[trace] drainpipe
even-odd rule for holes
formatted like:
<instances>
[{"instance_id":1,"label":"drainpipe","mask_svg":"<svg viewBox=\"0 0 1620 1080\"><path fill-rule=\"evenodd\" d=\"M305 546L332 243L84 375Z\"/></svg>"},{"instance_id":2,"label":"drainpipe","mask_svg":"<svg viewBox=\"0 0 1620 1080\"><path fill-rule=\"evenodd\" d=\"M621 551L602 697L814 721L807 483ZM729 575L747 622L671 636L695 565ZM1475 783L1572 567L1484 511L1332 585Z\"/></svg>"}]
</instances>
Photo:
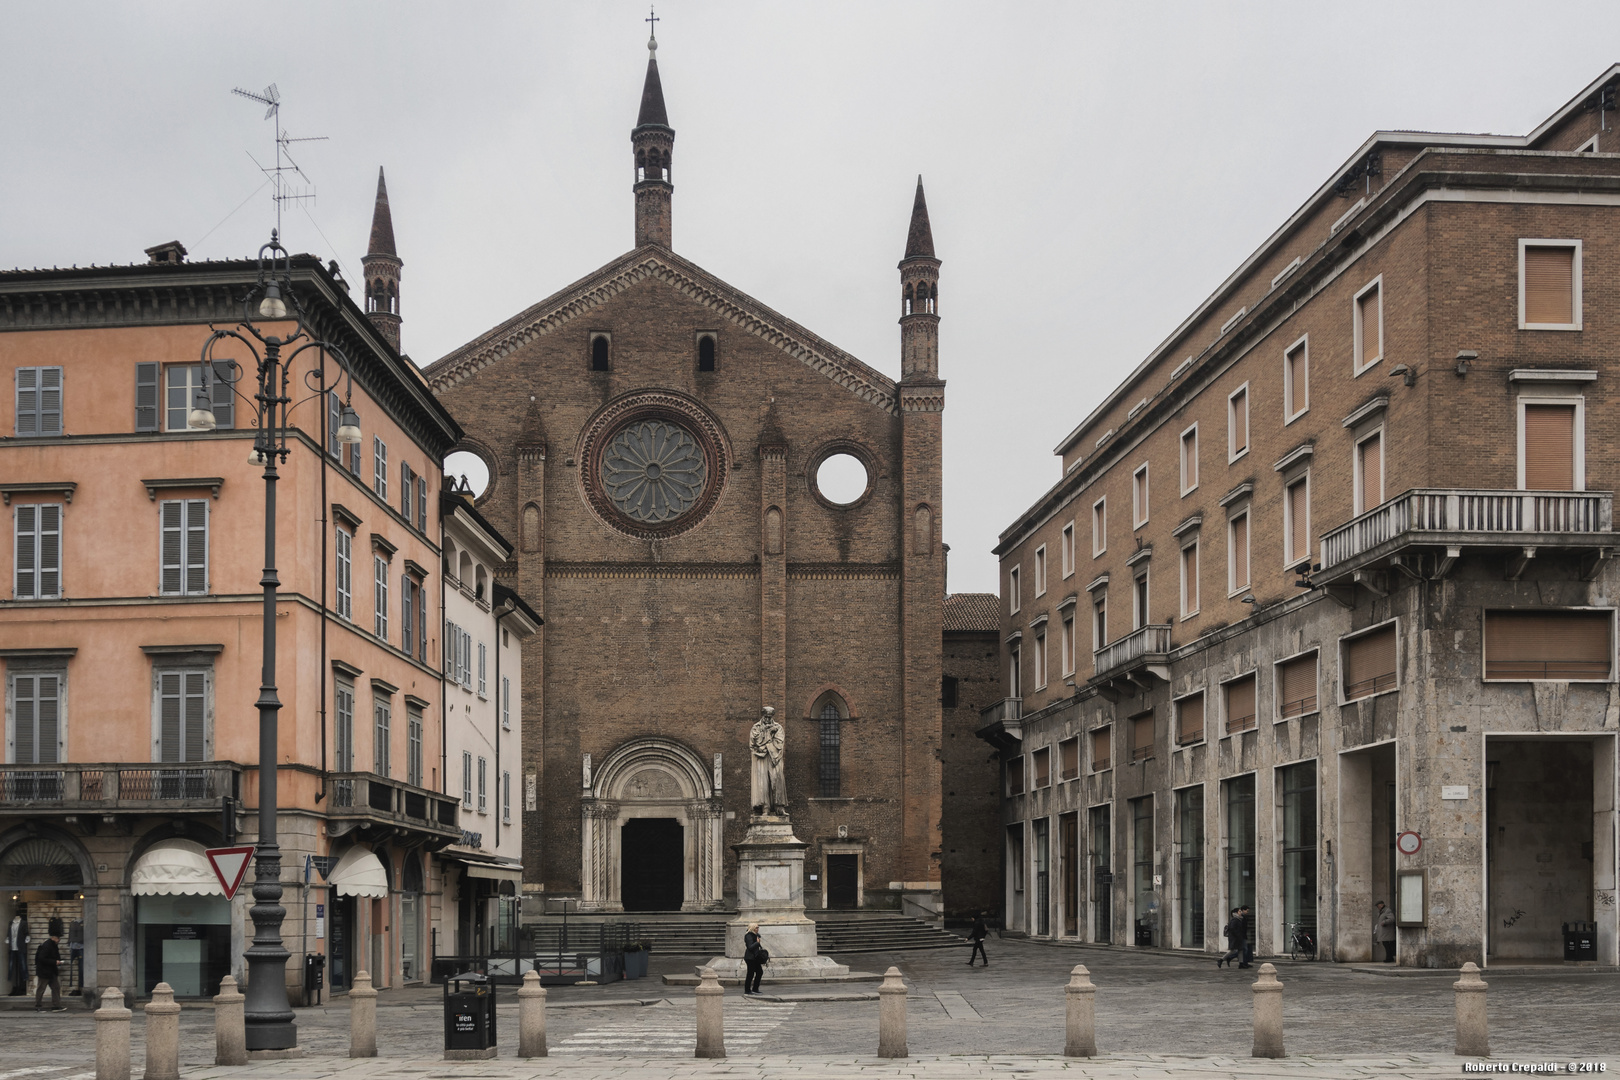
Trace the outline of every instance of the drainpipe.
<instances>
[{"instance_id":1,"label":"drainpipe","mask_svg":"<svg viewBox=\"0 0 1620 1080\"><path fill-rule=\"evenodd\" d=\"M497 785L502 785L501 760L501 745L503 702L501 676L501 620L515 611L515 605L509 598L495 614L494 623L495 628L494 643L495 659L494 672L495 680L494 685L496 702L494 723L495 775ZM498 849L500 841L500 829L503 813L495 815L495 844ZM504 799L505 787L501 786L499 793ZM490 590L493 594L493 582Z\"/></svg>"},{"instance_id":2,"label":"drainpipe","mask_svg":"<svg viewBox=\"0 0 1620 1080\"><path fill-rule=\"evenodd\" d=\"M323 445L321 452L320 489L321 504L319 520L321 524L319 663L318 671L321 760L319 786L315 799L318 805L327 796L328 768L327 743L327 629L328 544L330 524L329 519L328 476L329 454ZM329 405L323 400L323 418Z\"/></svg>"}]
</instances>

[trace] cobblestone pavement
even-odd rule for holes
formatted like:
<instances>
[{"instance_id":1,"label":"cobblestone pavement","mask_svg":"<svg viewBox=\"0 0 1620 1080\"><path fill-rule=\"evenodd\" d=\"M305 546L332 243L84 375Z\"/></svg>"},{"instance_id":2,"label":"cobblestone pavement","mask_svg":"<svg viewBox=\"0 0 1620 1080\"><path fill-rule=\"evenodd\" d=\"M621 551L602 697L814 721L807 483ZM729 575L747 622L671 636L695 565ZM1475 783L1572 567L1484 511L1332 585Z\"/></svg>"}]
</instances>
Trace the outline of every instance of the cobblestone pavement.
<instances>
[{"instance_id":1,"label":"cobblestone pavement","mask_svg":"<svg viewBox=\"0 0 1620 1080\"><path fill-rule=\"evenodd\" d=\"M914 1059L878 1062L876 983L764 987L776 1000L747 1000L728 987L726 1005L727 1062L698 1064L690 1058L695 1018L691 988L664 987L657 977L607 986L553 988L548 997L548 1041L553 1055L542 1064L514 1061L517 1016L514 992L502 990L499 1062L442 1064L442 1004L438 987L381 992L378 1012L378 1061L350 1063L347 999L298 1012L302 1060L223 1070L213 1068L213 1012L190 1004L181 1015L183 1070L188 1080L212 1076L288 1080L332 1076L355 1080L413 1073L449 1077L561 1075L576 1080L601 1076L791 1078L1029 1075L1270 1077L1277 1076L1462 1075L1462 1061L1452 1056L1454 973L1383 976L1329 964L1280 962L1288 1060L1269 1064L1250 1059L1252 971L1216 970L1213 958L991 940L989 967L966 967L966 949L842 956L854 969L878 972L898 965L909 984L908 1040ZM1620 976L1551 970L1532 974L1487 973L1492 1047L1496 1061L1599 1062L1620 1070ZM93 1074L94 1021L78 1006L68 1013L0 1012L0 1080L88 1080ZM1063 1060L1064 984L1076 963L1087 964L1095 985L1099 1060ZM654 957L653 973L690 973L699 957ZM142 1072L144 1018L137 1009L132 1027L136 1077Z\"/></svg>"}]
</instances>

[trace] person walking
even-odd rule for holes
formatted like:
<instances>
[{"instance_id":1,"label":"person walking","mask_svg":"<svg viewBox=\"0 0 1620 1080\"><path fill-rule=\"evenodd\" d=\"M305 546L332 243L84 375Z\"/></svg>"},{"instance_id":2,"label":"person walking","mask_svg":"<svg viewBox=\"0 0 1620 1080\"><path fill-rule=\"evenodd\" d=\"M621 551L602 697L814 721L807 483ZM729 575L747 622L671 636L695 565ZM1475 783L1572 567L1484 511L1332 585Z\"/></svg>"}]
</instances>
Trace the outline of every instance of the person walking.
<instances>
[{"instance_id":1,"label":"person walking","mask_svg":"<svg viewBox=\"0 0 1620 1080\"><path fill-rule=\"evenodd\" d=\"M1249 921L1252 909L1245 904L1238 909L1242 928L1240 941L1242 949L1242 956L1238 967L1243 968L1251 968L1252 964L1254 949L1250 932Z\"/></svg>"},{"instance_id":2,"label":"person walking","mask_svg":"<svg viewBox=\"0 0 1620 1080\"><path fill-rule=\"evenodd\" d=\"M1387 909L1384 901L1380 900L1376 902L1374 924L1374 939L1382 944L1385 954L1383 963L1393 963L1395 959L1396 937L1395 919L1392 911Z\"/></svg>"},{"instance_id":3,"label":"person walking","mask_svg":"<svg viewBox=\"0 0 1620 1080\"><path fill-rule=\"evenodd\" d=\"M988 960L984 948L984 941L988 933L983 912L977 912L969 936L973 943L973 950L970 954L968 966L973 966L975 956L983 960L983 966L988 966Z\"/></svg>"},{"instance_id":4,"label":"person walking","mask_svg":"<svg viewBox=\"0 0 1620 1080\"><path fill-rule=\"evenodd\" d=\"M1246 923L1242 916L1242 907L1233 907L1229 913L1229 920L1223 929L1228 945L1228 951L1217 960L1217 968L1227 965L1234 959L1242 957L1246 943L1247 932Z\"/></svg>"},{"instance_id":5,"label":"person walking","mask_svg":"<svg viewBox=\"0 0 1620 1080\"><path fill-rule=\"evenodd\" d=\"M37 985L35 1011L43 1011L43 999L46 988L50 988L52 1001L51 1012L67 1011L60 1001L59 968L60 959L59 940L61 929L59 923L53 921L48 940L40 945L35 955L35 968Z\"/></svg>"},{"instance_id":6,"label":"person walking","mask_svg":"<svg viewBox=\"0 0 1620 1080\"><path fill-rule=\"evenodd\" d=\"M764 964L768 957L768 953L762 949L758 923L750 923L744 938L745 951L744 956L746 967L744 986L744 996L759 996Z\"/></svg>"}]
</instances>

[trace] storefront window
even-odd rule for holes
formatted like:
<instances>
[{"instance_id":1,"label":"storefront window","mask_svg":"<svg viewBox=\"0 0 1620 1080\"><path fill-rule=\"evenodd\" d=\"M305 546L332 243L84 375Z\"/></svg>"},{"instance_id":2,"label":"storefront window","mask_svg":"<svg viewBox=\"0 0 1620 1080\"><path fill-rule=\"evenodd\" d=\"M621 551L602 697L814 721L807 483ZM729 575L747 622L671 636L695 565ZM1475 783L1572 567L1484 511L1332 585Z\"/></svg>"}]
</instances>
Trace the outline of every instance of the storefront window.
<instances>
[{"instance_id":1,"label":"storefront window","mask_svg":"<svg viewBox=\"0 0 1620 1080\"><path fill-rule=\"evenodd\" d=\"M200 997L217 995L220 981L231 969L231 904L222 896L185 895L144 895L136 897L136 962L144 995L149 995L159 982L169 983L177 997Z\"/></svg>"}]
</instances>

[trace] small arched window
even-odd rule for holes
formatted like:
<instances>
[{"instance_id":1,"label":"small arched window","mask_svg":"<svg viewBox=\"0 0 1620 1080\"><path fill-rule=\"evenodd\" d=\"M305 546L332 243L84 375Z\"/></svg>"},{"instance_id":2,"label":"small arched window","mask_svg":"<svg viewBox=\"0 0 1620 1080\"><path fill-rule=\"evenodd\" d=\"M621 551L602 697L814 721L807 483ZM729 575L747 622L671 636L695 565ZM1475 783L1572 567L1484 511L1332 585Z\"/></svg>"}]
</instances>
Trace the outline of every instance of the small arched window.
<instances>
[{"instance_id":1,"label":"small arched window","mask_svg":"<svg viewBox=\"0 0 1620 1080\"><path fill-rule=\"evenodd\" d=\"M913 288L909 283L904 288L903 315L911 315L913 308Z\"/></svg>"},{"instance_id":2,"label":"small arched window","mask_svg":"<svg viewBox=\"0 0 1620 1080\"><path fill-rule=\"evenodd\" d=\"M592 335L591 342L591 371L609 371L609 354L610 338L605 334Z\"/></svg>"},{"instance_id":3,"label":"small arched window","mask_svg":"<svg viewBox=\"0 0 1620 1080\"><path fill-rule=\"evenodd\" d=\"M716 340L713 334L703 334L698 338L698 360L697 369L701 372L712 372L716 370Z\"/></svg>"},{"instance_id":4,"label":"small arched window","mask_svg":"<svg viewBox=\"0 0 1620 1080\"><path fill-rule=\"evenodd\" d=\"M928 313L937 313L937 285L928 286L928 292L929 296L928 300L927 309Z\"/></svg>"},{"instance_id":5,"label":"small arched window","mask_svg":"<svg viewBox=\"0 0 1620 1080\"><path fill-rule=\"evenodd\" d=\"M841 722L847 717L847 707L836 693L827 693L819 700L813 714L818 721L819 733L819 793L821 798L837 798L841 796Z\"/></svg>"}]
</instances>

